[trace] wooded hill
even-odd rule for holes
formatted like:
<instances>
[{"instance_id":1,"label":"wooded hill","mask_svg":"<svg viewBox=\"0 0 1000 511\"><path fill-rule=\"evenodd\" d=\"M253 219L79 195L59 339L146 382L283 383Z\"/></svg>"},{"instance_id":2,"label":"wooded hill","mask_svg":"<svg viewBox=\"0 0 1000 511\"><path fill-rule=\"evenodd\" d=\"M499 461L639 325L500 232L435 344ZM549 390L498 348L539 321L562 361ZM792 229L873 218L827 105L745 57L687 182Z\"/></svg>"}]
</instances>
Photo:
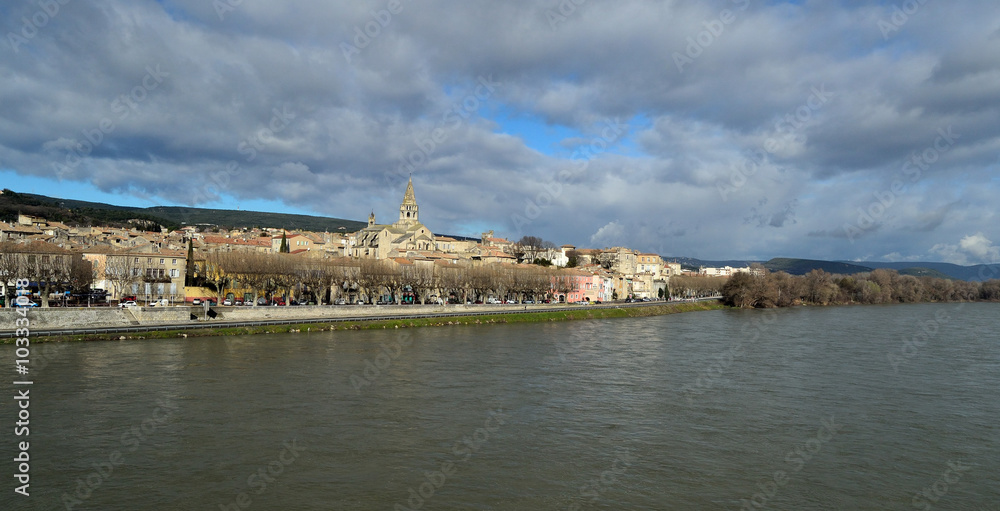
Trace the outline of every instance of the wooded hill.
<instances>
[{"instance_id":1,"label":"wooded hill","mask_svg":"<svg viewBox=\"0 0 1000 511\"><path fill-rule=\"evenodd\" d=\"M18 213L40 217L72 226L92 226L135 227L146 229L162 226L172 230L185 225L200 225L217 226L222 229L265 227L322 232L353 232L368 225L363 222L334 218L295 214L184 207L157 206L145 208L122 206L103 203L57 198L34 194L17 193L5 188L0 198L0 220L9 222L16 221Z\"/></svg>"}]
</instances>

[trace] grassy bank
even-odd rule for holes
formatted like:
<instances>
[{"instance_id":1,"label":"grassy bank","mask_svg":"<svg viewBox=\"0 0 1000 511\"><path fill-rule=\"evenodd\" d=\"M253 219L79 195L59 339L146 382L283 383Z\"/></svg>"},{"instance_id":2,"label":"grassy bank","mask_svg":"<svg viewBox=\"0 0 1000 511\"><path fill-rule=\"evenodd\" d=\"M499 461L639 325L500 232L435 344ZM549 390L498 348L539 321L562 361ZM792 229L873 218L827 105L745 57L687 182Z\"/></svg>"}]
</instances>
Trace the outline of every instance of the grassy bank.
<instances>
[{"instance_id":1,"label":"grassy bank","mask_svg":"<svg viewBox=\"0 0 1000 511\"><path fill-rule=\"evenodd\" d=\"M462 325L527 323L597 319L647 317L687 312L722 309L729 308L716 301L668 304L639 307L605 308L583 308L576 310L565 310L506 314L409 319L295 324L224 328L210 328L154 331L126 334L119 333L33 337L31 343L48 342L140 339L155 339L262 334L271 333L295 333L319 331L386 329L453 326ZM11 343L14 339L4 339L4 343Z\"/></svg>"}]
</instances>

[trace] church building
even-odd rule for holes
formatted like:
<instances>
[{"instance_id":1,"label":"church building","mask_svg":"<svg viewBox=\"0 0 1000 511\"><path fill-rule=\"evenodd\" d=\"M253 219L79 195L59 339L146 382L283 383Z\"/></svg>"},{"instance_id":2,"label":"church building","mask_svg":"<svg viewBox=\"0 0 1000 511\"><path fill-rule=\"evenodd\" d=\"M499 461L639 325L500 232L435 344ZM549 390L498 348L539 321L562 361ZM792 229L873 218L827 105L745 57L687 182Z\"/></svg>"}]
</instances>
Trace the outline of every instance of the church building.
<instances>
[{"instance_id":1,"label":"church building","mask_svg":"<svg viewBox=\"0 0 1000 511\"><path fill-rule=\"evenodd\" d=\"M419 208L415 198L411 176L409 181L400 207L399 218L396 222L390 225L376 224L374 212L369 216L368 226L355 233L355 240L352 250L353 257L384 259L411 251L431 251L435 249L434 234L418 220Z\"/></svg>"}]
</instances>

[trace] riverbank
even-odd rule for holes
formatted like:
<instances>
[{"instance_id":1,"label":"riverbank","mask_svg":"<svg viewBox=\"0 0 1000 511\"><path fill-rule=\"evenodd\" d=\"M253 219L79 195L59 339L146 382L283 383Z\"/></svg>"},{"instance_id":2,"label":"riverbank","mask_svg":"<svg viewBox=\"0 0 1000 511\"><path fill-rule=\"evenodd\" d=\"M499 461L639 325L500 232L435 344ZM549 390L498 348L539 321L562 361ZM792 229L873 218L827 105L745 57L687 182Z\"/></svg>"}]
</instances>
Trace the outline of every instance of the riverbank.
<instances>
[{"instance_id":1,"label":"riverbank","mask_svg":"<svg viewBox=\"0 0 1000 511\"><path fill-rule=\"evenodd\" d=\"M526 323L601 319L647 317L689 312L725 309L730 308L717 301L671 303L638 307L589 308L534 312L424 318L361 320L272 325L229 327L211 327L190 329L160 330L124 334L116 333L106 333L75 335L58 335L32 338L32 342L102 341L137 339L158 339L282 333L296 333L320 331L386 329L488 324ZM14 339L3 339L4 344L12 343Z\"/></svg>"}]
</instances>

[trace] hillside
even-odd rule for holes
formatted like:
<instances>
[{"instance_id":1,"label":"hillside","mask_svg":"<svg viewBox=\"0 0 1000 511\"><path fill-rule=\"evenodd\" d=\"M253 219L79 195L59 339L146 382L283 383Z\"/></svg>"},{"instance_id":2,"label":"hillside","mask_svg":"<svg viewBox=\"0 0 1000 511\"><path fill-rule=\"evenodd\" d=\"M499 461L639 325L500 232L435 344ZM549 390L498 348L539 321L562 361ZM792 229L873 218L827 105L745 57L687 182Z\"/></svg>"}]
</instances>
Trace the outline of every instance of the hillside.
<instances>
[{"instance_id":1,"label":"hillside","mask_svg":"<svg viewBox=\"0 0 1000 511\"><path fill-rule=\"evenodd\" d=\"M72 225L105 225L122 227L138 225L147 228L158 225L173 229L186 225L210 224L221 228L268 227L302 230L335 232L339 230L350 232L366 226L364 222L335 218L293 214L184 207L158 206L146 208L131 207L13 192L4 189L4 194L0 196L0 220L7 221L16 220L18 212Z\"/></svg>"},{"instance_id":2,"label":"hillside","mask_svg":"<svg viewBox=\"0 0 1000 511\"><path fill-rule=\"evenodd\" d=\"M828 273L839 274L850 274L870 272L872 268L848 263L818 260L787 258L774 258L762 264L769 270L773 272L783 271L793 275L804 275L815 269L820 269Z\"/></svg>"},{"instance_id":3,"label":"hillside","mask_svg":"<svg viewBox=\"0 0 1000 511\"><path fill-rule=\"evenodd\" d=\"M15 222L19 213L39 217L73 226L86 226L99 225L117 227L134 227L150 230L162 226L175 230L180 224L171 220L148 214L140 208L132 208L80 201L72 201L31 194L21 194L5 189L0 197L0 221Z\"/></svg>"},{"instance_id":4,"label":"hillside","mask_svg":"<svg viewBox=\"0 0 1000 511\"><path fill-rule=\"evenodd\" d=\"M895 269L901 273L915 269L937 272L953 279L971 281L979 281L1000 278L1000 274L986 265L961 266L956 264L936 262L867 262L856 263L874 268L880 268ZM934 272L928 275L935 276Z\"/></svg>"}]
</instances>

